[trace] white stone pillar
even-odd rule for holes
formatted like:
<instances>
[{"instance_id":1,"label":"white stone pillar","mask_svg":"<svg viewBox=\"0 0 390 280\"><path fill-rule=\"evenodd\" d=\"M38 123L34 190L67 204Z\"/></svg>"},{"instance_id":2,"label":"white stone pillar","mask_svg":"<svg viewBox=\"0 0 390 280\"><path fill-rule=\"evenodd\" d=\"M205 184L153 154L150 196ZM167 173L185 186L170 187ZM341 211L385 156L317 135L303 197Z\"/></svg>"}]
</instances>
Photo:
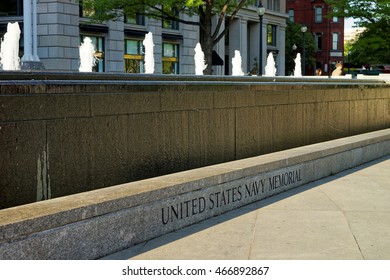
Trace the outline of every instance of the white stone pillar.
<instances>
[{"instance_id":1,"label":"white stone pillar","mask_svg":"<svg viewBox=\"0 0 390 280\"><path fill-rule=\"evenodd\" d=\"M22 62L29 61L33 61L32 50L32 9L31 0L23 0L23 20L24 40L24 54L22 58Z\"/></svg>"},{"instance_id":2,"label":"white stone pillar","mask_svg":"<svg viewBox=\"0 0 390 280\"><path fill-rule=\"evenodd\" d=\"M233 74L232 73L232 59L235 55L236 50L240 51L241 57L243 52L241 42L243 41L242 38L242 31L241 26L242 28L241 19L239 18L235 18L232 23L229 29L229 60L224 63L228 63L229 69L229 75Z\"/></svg>"},{"instance_id":3,"label":"white stone pillar","mask_svg":"<svg viewBox=\"0 0 390 280\"><path fill-rule=\"evenodd\" d=\"M285 29L286 29L285 25L279 25L277 34L278 38L277 38L279 54L278 52L278 76L285 76L285 59L286 55L285 48L286 48L285 43Z\"/></svg>"},{"instance_id":4,"label":"white stone pillar","mask_svg":"<svg viewBox=\"0 0 390 280\"><path fill-rule=\"evenodd\" d=\"M38 55L37 47L38 43L37 34L37 0L33 0L32 11L32 21L33 31L32 36L33 34L33 41L32 39L33 45L32 60L36 62L38 62L40 61Z\"/></svg>"},{"instance_id":5,"label":"white stone pillar","mask_svg":"<svg viewBox=\"0 0 390 280\"><path fill-rule=\"evenodd\" d=\"M259 24L259 26L262 30L262 40L260 43L262 47L261 48L261 56L262 56L261 60L261 64L260 66L262 70L263 76L265 72L265 67L267 63L267 46L268 48L267 39L267 29L268 21L265 16L263 18L262 25Z\"/></svg>"},{"instance_id":6,"label":"white stone pillar","mask_svg":"<svg viewBox=\"0 0 390 280\"><path fill-rule=\"evenodd\" d=\"M248 26L248 21L245 19L241 19L240 24L240 37L241 37L240 51L242 58L242 69L245 74L249 73L248 72Z\"/></svg>"},{"instance_id":7,"label":"white stone pillar","mask_svg":"<svg viewBox=\"0 0 390 280\"><path fill-rule=\"evenodd\" d=\"M24 32L24 54L21 60L21 68L24 70L39 70L44 69L43 64L40 62L37 51L37 0L23 0L23 14L24 28L23 26Z\"/></svg>"}]
</instances>

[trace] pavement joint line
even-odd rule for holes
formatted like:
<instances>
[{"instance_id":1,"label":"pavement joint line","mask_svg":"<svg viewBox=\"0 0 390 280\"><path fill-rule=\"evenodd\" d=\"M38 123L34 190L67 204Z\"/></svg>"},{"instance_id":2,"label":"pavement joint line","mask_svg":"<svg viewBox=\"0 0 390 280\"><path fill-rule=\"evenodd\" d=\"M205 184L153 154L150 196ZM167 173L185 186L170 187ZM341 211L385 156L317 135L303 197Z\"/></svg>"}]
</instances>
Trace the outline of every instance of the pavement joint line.
<instances>
[{"instance_id":1,"label":"pavement joint line","mask_svg":"<svg viewBox=\"0 0 390 280\"><path fill-rule=\"evenodd\" d=\"M257 209L255 209L251 211L256 211L256 213L253 226L251 233L252 232L251 242L249 248L248 257L247 259L249 260L252 254L252 251L255 238L257 226L258 217L258 213Z\"/></svg>"},{"instance_id":2,"label":"pavement joint line","mask_svg":"<svg viewBox=\"0 0 390 280\"><path fill-rule=\"evenodd\" d=\"M347 212L343 211L342 212L345 219L346 224L347 223L352 236L353 236L354 239L357 247L358 248L360 253L363 260L367 260L366 259L364 256L364 254L356 237L346 216L345 213Z\"/></svg>"}]
</instances>

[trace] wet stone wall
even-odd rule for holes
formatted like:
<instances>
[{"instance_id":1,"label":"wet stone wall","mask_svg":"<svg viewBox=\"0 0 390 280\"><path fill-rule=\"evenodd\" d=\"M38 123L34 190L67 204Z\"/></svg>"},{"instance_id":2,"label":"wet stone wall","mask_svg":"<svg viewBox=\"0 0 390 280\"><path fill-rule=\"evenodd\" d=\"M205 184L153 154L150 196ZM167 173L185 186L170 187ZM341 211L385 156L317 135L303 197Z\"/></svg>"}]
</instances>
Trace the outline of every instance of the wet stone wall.
<instances>
[{"instance_id":1,"label":"wet stone wall","mask_svg":"<svg viewBox=\"0 0 390 280\"><path fill-rule=\"evenodd\" d=\"M277 81L252 78L231 79L206 78L202 79L166 78L154 79L139 77L128 80L120 76L103 79L99 76L86 76L82 79L72 79L68 74L67 79L37 77L23 80L0 80L0 209L72 194L214 164L235 160L390 127L390 88L387 84L376 82L348 82L335 80L323 82ZM194 209L198 212L216 202L216 197L209 194L195 202ZM171 206L162 211L162 223L167 223L176 216ZM245 194L245 188L231 190L229 199L236 200Z\"/></svg>"}]
</instances>

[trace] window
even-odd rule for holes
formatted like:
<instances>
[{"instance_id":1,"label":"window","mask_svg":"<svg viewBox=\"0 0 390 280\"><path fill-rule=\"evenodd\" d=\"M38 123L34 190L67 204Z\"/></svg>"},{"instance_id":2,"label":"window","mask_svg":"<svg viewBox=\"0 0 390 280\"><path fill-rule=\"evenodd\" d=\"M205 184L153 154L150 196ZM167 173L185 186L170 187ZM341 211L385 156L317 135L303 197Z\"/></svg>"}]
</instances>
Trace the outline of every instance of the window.
<instances>
[{"instance_id":1,"label":"window","mask_svg":"<svg viewBox=\"0 0 390 280\"><path fill-rule=\"evenodd\" d=\"M277 26L275 25L268 24L267 27L267 44L271 46L276 46L276 38Z\"/></svg>"},{"instance_id":2,"label":"window","mask_svg":"<svg viewBox=\"0 0 390 280\"><path fill-rule=\"evenodd\" d=\"M83 35L81 37L81 42L83 42L85 37L89 37L90 38L95 49L95 57L97 58L97 62L96 63L93 67L92 71L95 72L104 72L104 37L95 36Z\"/></svg>"},{"instance_id":3,"label":"window","mask_svg":"<svg viewBox=\"0 0 390 280\"><path fill-rule=\"evenodd\" d=\"M0 17L15 16L22 16L23 14L23 0L1 0L0 7Z\"/></svg>"},{"instance_id":4,"label":"window","mask_svg":"<svg viewBox=\"0 0 390 280\"><path fill-rule=\"evenodd\" d=\"M179 45L171 43L163 43L163 55L162 59L163 67L163 74L179 74Z\"/></svg>"},{"instance_id":5,"label":"window","mask_svg":"<svg viewBox=\"0 0 390 280\"><path fill-rule=\"evenodd\" d=\"M174 20L163 19L165 20L162 21L162 27L166 29L179 30L179 22ZM177 13L176 11L175 14L178 18L179 14L178 11Z\"/></svg>"},{"instance_id":6,"label":"window","mask_svg":"<svg viewBox=\"0 0 390 280\"><path fill-rule=\"evenodd\" d=\"M295 11L293 9L289 9L288 12L290 22L294 22L295 20Z\"/></svg>"},{"instance_id":7,"label":"window","mask_svg":"<svg viewBox=\"0 0 390 280\"><path fill-rule=\"evenodd\" d=\"M168 20L163 20L163 28L167 29L178 30L179 30L179 23L178 21Z\"/></svg>"},{"instance_id":8,"label":"window","mask_svg":"<svg viewBox=\"0 0 390 280\"><path fill-rule=\"evenodd\" d=\"M337 33L333 33L333 42L332 46L333 50L338 50L339 40L339 34Z\"/></svg>"},{"instance_id":9,"label":"window","mask_svg":"<svg viewBox=\"0 0 390 280\"><path fill-rule=\"evenodd\" d=\"M316 49L318 50L322 50L322 33L316 33L315 36L315 41Z\"/></svg>"},{"instance_id":10,"label":"window","mask_svg":"<svg viewBox=\"0 0 390 280\"><path fill-rule=\"evenodd\" d=\"M338 17L337 16L333 16L333 22L336 23L338 22ZM333 7L333 12L337 13L338 11L337 7Z\"/></svg>"},{"instance_id":11,"label":"window","mask_svg":"<svg viewBox=\"0 0 390 280\"><path fill-rule=\"evenodd\" d=\"M280 11L280 0L267 0L267 9L275 11Z\"/></svg>"},{"instance_id":12,"label":"window","mask_svg":"<svg viewBox=\"0 0 390 280\"><path fill-rule=\"evenodd\" d=\"M143 53L144 53L142 40L138 40L130 39L129 40L125 40L125 57L124 55L125 63L125 73L144 73L144 57Z\"/></svg>"},{"instance_id":13,"label":"window","mask_svg":"<svg viewBox=\"0 0 390 280\"><path fill-rule=\"evenodd\" d=\"M323 11L322 7L316 7L315 10L315 22L318 23L322 23L322 17Z\"/></svg>"},{"instance_id":14,"label":"window","mask_svg":"<svg viewBox=\"0 0 390 280\"><path fill-rule=\"evenodd\" d=\"M127 23L137 25L145 25L145 17L142 15L137 14L135 17L126 16L125 19L125 23Z\"/></svg>"},{"instance_id":15,"label":"window","mask_svg":"<svg viewBox=\"0 0 390 280\"><path fill-rule=\"evenodd\" d=\"M79 11L79 16L82 17L90 17L94 15L95 11L93 4L89 5L83 4L83 2L84 1L80 0Z\"/></svg>"}]
</instances>

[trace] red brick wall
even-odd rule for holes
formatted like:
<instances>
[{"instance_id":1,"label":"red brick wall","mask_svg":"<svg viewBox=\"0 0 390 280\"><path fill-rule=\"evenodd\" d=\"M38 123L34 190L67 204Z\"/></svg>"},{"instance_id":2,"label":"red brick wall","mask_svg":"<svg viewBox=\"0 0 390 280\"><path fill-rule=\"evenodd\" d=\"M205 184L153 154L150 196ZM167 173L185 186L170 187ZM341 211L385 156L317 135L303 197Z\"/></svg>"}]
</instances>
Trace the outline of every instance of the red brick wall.
<instances>
[{"instance_id":1,"label":"red brick wall","mask_svg":"<svg viewBox=\"0 0 390 280\"><path fill-rule=\"evenodd\" d=\"M323 74L326 75L332 70L329 66L339 61L344 61L343 51L344 51L344 18L338 18L338 22L333 22L333 18L326 17L331 10L331 8L322 0L286 0L286 8L287 12L291 9L293 9L295 14L295 22L307 26L309 31L313 36L317 33L320 33L322 38L322 46L321 50L317 50L315 56L317 67L321 65ZM323 11L322 22L318 24L315 20L315 7L322 7ZM339 42L337 50L333 50L333 33L339 33ZM314 71L307 69L306 74L314 74ZM342 56L334 56L335 52L340 53Z\"/></svg>"}]
</instances>

